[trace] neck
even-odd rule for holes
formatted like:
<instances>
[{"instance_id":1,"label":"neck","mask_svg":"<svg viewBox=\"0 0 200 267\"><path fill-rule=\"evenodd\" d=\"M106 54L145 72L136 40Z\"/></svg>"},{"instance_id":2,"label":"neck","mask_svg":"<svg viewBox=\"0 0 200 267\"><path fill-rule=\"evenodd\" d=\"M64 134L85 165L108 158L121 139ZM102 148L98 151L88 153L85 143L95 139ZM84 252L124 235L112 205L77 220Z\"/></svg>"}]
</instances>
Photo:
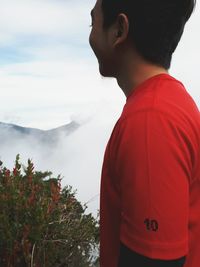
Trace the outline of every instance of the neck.
<instances>
[{"instance_id":1,"label":"neck","mask_svg":"<svg viewBox=\"0 0 200 267\"><path fill-rule=\"evenodd\" d=\"M116 77L119 87L121 88L124 93L126 97L140 84L144 82L146 80L156 75L163 73L169 73L166 69L156 65L150 64L143 60L138 56L134 56L134 59L130 57L127 57L121 65L120 63L120 68Z\"/></svg>"}]
</instances>

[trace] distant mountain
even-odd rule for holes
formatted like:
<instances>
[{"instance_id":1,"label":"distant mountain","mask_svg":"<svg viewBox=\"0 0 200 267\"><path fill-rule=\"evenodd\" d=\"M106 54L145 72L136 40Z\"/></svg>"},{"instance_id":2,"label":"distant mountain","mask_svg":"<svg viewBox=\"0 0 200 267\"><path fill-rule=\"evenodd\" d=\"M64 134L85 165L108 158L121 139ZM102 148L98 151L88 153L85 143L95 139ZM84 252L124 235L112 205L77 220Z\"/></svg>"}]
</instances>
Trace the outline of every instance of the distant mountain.
<instances>
[{"instance_id":1,"label":"distant mountain","mask_svg":"<svg viewBox=\"0 0 200 267\"><path fill-rule=\"evenodd\" d=\"M47 143L54 142L58 141L59 137L63 137L67 136L71 134L81 126L76 122L72 121L72 122L63 126L55 128L48 130L40 130L42 129L24 127L13 124L11 124L0 122L0 143L2 142L9 137L10 138L27 138L32 137L40 141Z\"/></svg>"}]
</instances>

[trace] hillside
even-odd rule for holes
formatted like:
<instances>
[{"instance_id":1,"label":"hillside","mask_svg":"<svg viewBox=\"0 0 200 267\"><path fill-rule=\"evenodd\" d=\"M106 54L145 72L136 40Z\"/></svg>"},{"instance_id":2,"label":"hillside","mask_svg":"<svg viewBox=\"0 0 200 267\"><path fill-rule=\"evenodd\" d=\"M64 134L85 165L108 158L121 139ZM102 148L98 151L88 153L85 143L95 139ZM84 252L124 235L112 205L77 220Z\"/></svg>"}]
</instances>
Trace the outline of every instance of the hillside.
<instances>
[{"instance_id":1,"label":"hillside","mask_svg":"<svg viewBox=\"0 0 200 267\"><path fill-rule=\"evenodd\" d=\"M48 130L40 130L42 129L24 127L13 124L11 124L0 122L0 143L5 142L8 138L20 138L20 139L32 137L40 142L45 143L52 143L57 142L60 136L65 137L63 136L67 136L71 134L79 128L80 126L79 124L73 121L71 123L55 128Z\"/></svg>"}]
</instances>

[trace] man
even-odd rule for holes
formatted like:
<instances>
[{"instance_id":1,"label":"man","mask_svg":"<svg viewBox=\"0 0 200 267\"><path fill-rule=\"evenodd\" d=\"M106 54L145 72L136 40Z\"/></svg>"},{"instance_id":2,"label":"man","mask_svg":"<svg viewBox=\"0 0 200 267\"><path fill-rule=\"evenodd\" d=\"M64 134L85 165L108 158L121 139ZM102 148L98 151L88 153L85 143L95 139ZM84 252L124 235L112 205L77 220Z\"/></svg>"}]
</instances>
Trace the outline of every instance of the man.
<instances>
[{"instance_id":1,"label":"man","mask_svg":"<svg viewBox=\"0 0 200 267\"><path fill-rule=\"evenodd\" d=\"M194 101L186 90L183 84L170 75L168 71L170 67L172 55L176 48L183 33L185 24L190 17L195 6L194 0L98 0L91 12L92 20L92 28L90 36L90 44L98 60L100 73L106 77L115 77L126 97L126 102L121 115L114 128L106 148L102 170L100 202L100 267L200 267L200 117L200 113Z\"/></svg>"}]
</instances>

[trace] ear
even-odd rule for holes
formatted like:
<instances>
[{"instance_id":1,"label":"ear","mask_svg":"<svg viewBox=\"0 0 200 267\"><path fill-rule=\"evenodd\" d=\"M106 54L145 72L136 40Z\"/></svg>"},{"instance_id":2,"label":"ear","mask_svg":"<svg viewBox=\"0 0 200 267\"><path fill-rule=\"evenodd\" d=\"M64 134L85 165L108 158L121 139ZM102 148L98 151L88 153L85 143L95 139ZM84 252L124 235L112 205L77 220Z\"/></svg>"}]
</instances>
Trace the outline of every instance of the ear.
<instances>
[{"instance_id":1,"label":"ear","mask_svg":"<svg viewBox=\"0 0 200 267\"><path fill-rule=\"evenodd\" d=\"M117 18L115 25L115 31L114 46L116 46L122 43L127 39L129 31L129 21L127 15L123 14L125 13L120 13Z\"/></svg>"}]
</instances>

